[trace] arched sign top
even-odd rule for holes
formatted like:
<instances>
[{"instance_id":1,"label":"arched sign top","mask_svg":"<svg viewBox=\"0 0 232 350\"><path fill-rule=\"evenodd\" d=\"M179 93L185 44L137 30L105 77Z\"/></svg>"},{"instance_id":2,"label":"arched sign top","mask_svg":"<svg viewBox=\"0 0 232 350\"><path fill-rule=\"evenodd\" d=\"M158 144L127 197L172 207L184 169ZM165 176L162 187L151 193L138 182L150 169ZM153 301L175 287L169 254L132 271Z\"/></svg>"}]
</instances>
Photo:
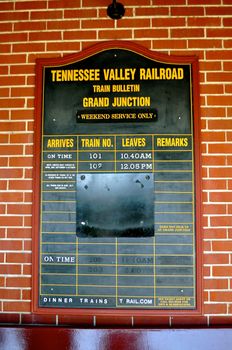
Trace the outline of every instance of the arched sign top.
<instances>
[{"instance_id":1,"label":"arched sign top","mask_svg":"<svg viewBox=\"0 0 232 350\"><path fill-rule=\"evenodd\" d=\"M98 53L114 49L119 50L125 50L133 52L146 57L155 61L166 63L184 64L193 63L198 61L198 57L195 55L171 55L164 53L159 52L150 50L143 46L137 43L126 41L113 40L115 41L106 41L95 44L86 48L82 51L72 54L66 55L63 57L41 58L37 58L37 62L43 65L64 65L76 62Z\"/></svg>"},{"instance_id":2,"label":"arched sign top","mask_svg":"<svg viewBox=\"0 0 232 350\"><path fill-rule=\"evenodd\" d=\"M171 56L153 52L136 44L123 41L102 42L79 53L60 58L42 59L37 60L36 97L35 163L34 257L34 312L47 312L92 313L110 312L131 313L167 313L200 312L200 295L199 222L200 211L195 198L200 193L199 184L198 115L198 81L197 58L193 56Z\"/></svg>"}]
</instances>

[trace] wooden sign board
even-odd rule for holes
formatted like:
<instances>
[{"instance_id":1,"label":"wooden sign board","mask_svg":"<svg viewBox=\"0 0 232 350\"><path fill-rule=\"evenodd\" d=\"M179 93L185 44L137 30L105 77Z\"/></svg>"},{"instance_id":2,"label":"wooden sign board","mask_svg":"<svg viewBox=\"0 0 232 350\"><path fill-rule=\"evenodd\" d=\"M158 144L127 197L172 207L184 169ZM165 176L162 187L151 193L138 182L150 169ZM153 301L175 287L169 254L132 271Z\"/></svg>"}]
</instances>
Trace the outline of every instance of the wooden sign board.
<instances>
[{"instance_id":1,"label":"wooden sign board","mask_svg":"<svg viewBox=\"0 0 232 350\"><path fill-rule=\"evenodd\" d=\"M201 269L200 264L200 185L198 102L198 69L196 57L180 57L157 54L135 44L124 42L110 42L97 45L75 55L62 58L39 59L37 63L34 195L34 298L33 303L35 312L90 313L107 312L134 313L158 313L199 312L201 299L200 284Z\"/></svg>"}]
</instances>

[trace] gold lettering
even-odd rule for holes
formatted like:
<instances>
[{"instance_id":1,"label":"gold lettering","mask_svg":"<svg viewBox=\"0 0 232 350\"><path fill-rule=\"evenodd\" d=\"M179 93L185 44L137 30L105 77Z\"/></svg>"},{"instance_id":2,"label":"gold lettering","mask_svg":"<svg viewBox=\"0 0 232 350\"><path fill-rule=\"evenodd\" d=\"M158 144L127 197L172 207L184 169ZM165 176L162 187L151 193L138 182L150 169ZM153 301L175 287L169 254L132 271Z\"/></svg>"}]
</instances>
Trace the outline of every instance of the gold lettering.
<instances>
[{"instance_id":1,"label":"gold lettering","mask_svg":"<svg viewBox=\"0 0 232 350\"><path fill-rule=\"evenodd\" d=\"M121 143L122 141L122 147L145 147L146 145L146 139L144 138L131 138L127 137L129 138L122 138Z\"/></svg>"},{"instance_id":2,"label":"gold lettering","mask_svg":"<svg viewBox=\"0 0 232 350\"><path fill-rule=\"evenodd\" d=\"M48 139L47 142L47 148L72 148L74 145L74 139L70 138L72 139Z\"/></svg>"},{"instance_id":3,"label":"gold lettering","mask_svg":"<svg viewBox=\"0 0 232 350\"><path fill-rule=\"evenodd\" d=\"M188 147L189 143L188 144L188 139L186 136L185 138L181 137L180 138L176 137L168 137L170 138L160 137L162 138L157 138L156 143L157 147Z\"/></svg>"}]
</instances>

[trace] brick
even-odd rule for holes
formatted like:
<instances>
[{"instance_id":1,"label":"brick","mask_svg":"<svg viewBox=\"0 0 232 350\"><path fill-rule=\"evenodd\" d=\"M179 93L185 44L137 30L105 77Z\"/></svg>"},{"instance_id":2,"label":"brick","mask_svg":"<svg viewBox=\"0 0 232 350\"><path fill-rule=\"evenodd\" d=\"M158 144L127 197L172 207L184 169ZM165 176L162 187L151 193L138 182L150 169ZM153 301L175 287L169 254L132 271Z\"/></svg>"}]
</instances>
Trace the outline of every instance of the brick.
<instances>
[{"instance_id":1,"label":"brick","mask_svg":"<svg viewBox=\"0 0 232 350\"><path fill-rule=\"evenodd\" d=\"M217 17L189 17L187 20L188 26L191 27L217 27L221 25L221 19ZM191 8L190 9L191 11Z\"/></svg>"},{"instance_id":2,"label":"brick","mask_svg":"<svg viewBox=\"0 0 232 350\"><path fill-rule=\"evenodd\" d=\"M17 275L21 273L21 265L17 264L19 265L13 264L1 264L0 267L0 274L11 275Z\"/></svg>"},{"instance_id":3,"label":"brick","mask_svg":"<svg viewBox=\"0 0 232 350\"><path fill-rule=\"evenodd\" d=\"M209 292L208 291L204 291L203 294L203 300L204 302L208 302L209 300Z\"/></svg>"},{"instance_id":4,"label":"brick","mask_svg":"<svg viewBox=\"0 0 232 350\"><path fill-rule=\"evenodd\" d=\"M72 52L75 51L79 51L80 49L80 43L75 41L69 42L61 41L63 42L59 42L47 43L47 51L68 51Z\"/></svg>"},{"instance_id":5,"label":"brick","mask_svg":"<svg viewBox=\"0 0 232 350\"><path fill-rule=\"evenodd\" d=\"M229 264L229 254L219 254L212 253L208 254L204 254L203 258L204 264L211 264L216 265L225 264Z\"/></svg>"},{"instance_id":6,"label":"brick","mask_svg":"<svg viewBox=\"0 0 232 350\"><path fill-rule=\"evenodd\" d=\"M134 327L139 328L143 328L152 327L156 328L156 327L160 328L165 327L169 327L169 317L165 316L155 316L157 317L151 316L134 316Z\"/></svg>"},{"instance_id":7,"label":"brick","mask_svg":"<svg viewBox=\"0 0 232 350\"><path fill-rule=\"evenodd\" d=\"M213 266L213 276L222 277L226 277L231 276L232 268L232 266L228 266L222 265L224 266ZM227 286L226 288L228 288ZM221 289L223 289L222 287Z\"/></svg>"},{"instance_id":8,"label":"brick","mask_svg":"<svg viewBox=\"0 0 232 350\"><path fill-rule=\"evenodd\" d=\"M231 179L231 168L210 168L209 171L209 176L213 178L223 178L230 177ZM222 193L222 197L224 198L226 197L225 193ZM216 198L218 195L215 193L213 196ZM231 194L227 194L230 196L231 196Z\"/></svg>"},{"instance_id":9,"label":"brick","mask_svg":"<svg viewBox=\"0 0 232 350\"><path fill-rule=\"evenodd\" d=\"M168 38L168 30L166 29L145 29L141 30L139 29L134 31L135 35L135 38ZM104 38L103 36L102 34L102 38ZM130 32L128 31L127 31L128 33Z\"/></svg>"},{"instance_id":10,"label":"brick","mask_svg":"<svg viewBox=\"0 0 232 350\"><path fill-rule=\"evenodd\" d=\"M209 144L208 147L208 152L211 154L227 154L232 153L232 142L231 144L227 143L217 143L213 144ZM232 169L231 170L232 172Z\"/></svg>"},{"instance_id":11,"label":"brick","mask_svg":"<svg viewBox=\"0 0 232 350\"><path fill-rule=\"evenodd\" d=\"M24 202L30 202L31 203L33 199L32 193L25 192L24 197Z\"/></svg>"},{"instance_id":12,"label":"brick","mask_svg":"<svg viewBox=\"0 0 232 350\"><path fill-rule=\"evenodd\" d=\"M27 179L25 178L30 178L31 179L33 175L32 169L25 169L25 174L24 178Z\"/></svg>"},{"instance_id":13,"label":"brick","mask_svg":"<svg viewBox=\"0 0 232 350\"><path fill-rule=\"evenodd\" d=\"M200 62L199 64L200 68L200 72L201 70L206 71L220 71L222 68L222 63L217 61L206 61L204 62Z\"/></svg>"},{"instance_id":14,"label":"brick","mask_svg":"<svg viewBox=\"0 0 232 350\"><path fill-rule=\"evenodd\" d=\"M0 75L8 75L8 70L9 72L8 66L1 66L0 69ZM1 97L5 97L2 95L0 95Z\"/></svg>"},{"instance_id":15,"label":"brick","mask_svg":"<svg viewBox=\"0 0 232 350\"><path fill-rule=\"evenodd\" d=\"M50 30L59 29L59 31L62 27L63 31L65 29L80 29L80 20L78 20L76 19L81 17L80 16L76 16L72 13L74 12L75 14L75 10L70 10L69 12L72 14L75 19L74 20L58 21L48 21L47 24L47 29ZM87 16L87 18L92 17L97 17L95 16ZM66 13L66 12L67 11L63 12ZM65 19L65 14L64 17ZM85 12L84 10L83 12Z\"/></svg>"},{"instance_id":16,"label":"brick","mask_svg":"<svg viewBox=\"0 0 232 350\"><path fill-rule=\"evenodd\" d=\"M19 324L19 319L20 315L15 313L0 313L0 323L3 324Z\"/></svg>"},{"instance_id":17,"label":"brick","mask_svg":"<svg viewBox=\"0 0 232 350\"><path fill-rule=\"evenodd\" d=\"M216 131L212 130L212 131L203 132L201 135L201 138L203 142L216 142L225 141L225 132L220 131Z\"/></svg>"},{"instance_id":18,"label":"brick","mask_svg":"<svg viewBox=\"0 0 232 350\"><path fill-rule=\"evenodd\" d=\"M225 93L228 94L232 94L232 84L230 85L225 85Z\"/></svg>"},{"instance_id":19,"label":"brick","mask_svg":"<svg viewBox=\"0 0 232 350\"><path fill-rule=\"evenodd\" d=\"M171 323L172 327L186 327L191 326L191 328L196 327L200 327L207 326L207 317L203 316L197 316L193 317L189 316L173 316L172 319Z\"/></svg>"},{"instance_id":20,"label":"brick","mask_svg":"<svg viewBox=\"0 0 232 350\"><path fill-rule=\"evenodd\" d=\"M29 277L7 277L6 280L6 286L9 287L27 287L27 288L31 286L31 278Z\"/></svg>"},{"instance_id":21,"label":"brick","mask_svg":"<svg viewBox=\"0 0 232 350\"><path fill-rule=\"evenodd\" d=\"M212 326L231 326L232 322L232 317L228 315L229 316L211 316L209 319L209 325Z\"/></svg>"},{"instance_id":22,"label":"brick","mask_svg":"<svg viewBox=\"0 0 232 350\"><path fill-rule=\"evenodd\" d=\"M81 7L80 0L58 0L54 1L49 1L48 6L49 9L60 8L76 8Z\"/></svg>"},{"instance_id":23,"label":"brick","mask_svg":"<svg viewBox=\"0 0 232 350\"><path fill-rule=\"evenodd\" d=\"M1 24L0 22L0 29L1 33L6 32L11 32L13 29L13 23L2 22Z\"/></svg>"},{"instance_id":24,"label":"brick","mask_svg":"<svg viewBox=\"0 0 232 350\"><path fill-rule=\"evenodd\" d=\"M208 155L203 155L202 158L202 165L205 166L225 166L227 161L227 159L226 155L212 155L206 156Z\"/></svg>"},{"instance_id":25,"label":"brick","mask_svg":"<svg viewBox=\"0 0 232 350\"><path fill-rule=\"evenodd\" d=\"M22 22L18 22L14 24L14 30L17 31L28 31L26 32L35 31L41 31L46 29L46 22L40 21L34 21L32 22L28 21L24 21ZM34 2L35 4L35 1Z\"/></svg>"},{"instance_id":26,"label":"brick","mask_svg":"<svg viewBox=\"0 0 232 350\"><path fill-rule=\"evenodd\" d=\"M22 109L24 110L19 110L15 109L17 110L12 110L11 113L12 120L17 120L28 119L32 119L34 116L34 111L32 110L28 110Z\"/></svg>"},{"instance_id":27,"label":"brick","mask_svg":"<svg viewBox=\"0 0 232 350\"><path fill-rule=\"evenodd\" d=\"M13 4L9 2L5 2L5 3L2 2L0 7L1 11L12 10L13 10Z\"/></svg>"},{"instance_id":28,"label":"brick","mask_svg":"<svg viewBox=\"0 0 232 350\"><path fill-rule=\"evenodd\" d=\"M232 249L232 241L230 240L225 240L223 241L213 241L212 243L213 251L225 251L230 252Z\"/></svg>"},{"instance_id":29,"label":"brick","mask_svg":"<svg viewBox=\"0 0 232 350\"><path fill-rule=\"evenodd\" d=\"M18 192L3 192L3 190L0 194L0 201L3 202L9 203L12 202L22 202L23 198L23 194Z\"/></svg>"},{"instance_id":30,"label":"brick","mask_svg":"<svg viewBox=\"0 0 232 350\"><path fill-rule=\"evenodd\" d=\"M0 214L2 215L6 213L6 206L4 204L0 204Z\"/></svg>"},{"instance_id":31,"label":"brick","mask_svg":"<svg viewBox=\"0 0 232 350\"><path fill-rule=\"evenodd\" d=\"M129 29L121 29L117 30L109 30L105 31L103 30L99 30L99 39L110 39L114 40L119 39L127 39L131 37L131 32L133 32ZM136 38L140 37L140 32L141 31L136 31L135 36ZM145 34L145 38L146 36L146 30L144 30ZM137 33L139 32L139 34Z\"/></svg>"},{"instance_id":32,"label":"brick","mask_svg":"<svg viewBox=\"0 0 232 350\"><path fill-rule=\"evenodd\" d=\"M231 192L213 192L215 193L210 193L210 201L215 202L232 202L232 197Z\"/></svg>"},{"instance_id":33,"label":"brick","mask_svg":"<svg viewBox=\"0 0 232 350\"><path fill-rule=\"evenodd\" d=\"M92 29L98 27L102 29L105 28L114 28L114 23L109 19L104 20L94 19L96 20L92 19L85 20L83 19L81 24L81 28L84 29ZM129 21L128 25L125 25L126 27L133 26L133 27L135 26L136 28L136 21L134 25L134 26L133 25L133 20L127 20L127 22ZM121 27L120 25L117 27Z\"/></svg>"},{"instance_id":34,"label":"brick","mask_svg":"<svg viewBox=\"0 0 232 350\"><path fill-rule=\"evenodd\" d=\"M222 15L229 16L231 13L232 15L232 7L230 6L221 6L213 7L215 6L205 7L206 16L209 15L224 16ZM231 6L231 3L230 4Z\"/></svg>"},{"instance_id":35,"label":"brick","mask_svg":"<svg viewBox=\"0 0 232 350\"><path fill-rule=\"evenodd\" d=\"M16 2L15 5L15 9L18 10L25 10L42 9L46 9L47 5L47 2L45 1L25 1L23 2Z\"/></svg>"},{"instance_id":36,"label":"brick","mask_svg":"<svg viewBox=\"0 0 232 350\"><path fill-rule=\"evenodd\" d=\"M12 145L6 144L8 145L0 145L0 154L5 155L21 155L23 152L23 146L17 145Z\"/></svg>"},{"instance_id":37,"label":"brick","mask_svg":"<svg viewBox=\"0 0 232 350\"><path fill-rule=\"evenodd\" d=\"M16 214L20 215L25 214L31 214L32 210L32 209L30 204L8 204L7 207L7 214Z\"/></svg>"},{"instance_id":38,"label":"brick","mask_svg":"<svg viewBox=\"0 0 232 350\"><path fill-rule=\"evenodd\" d=\"M232 291L219 291L215 292L211 292L210 295L210 301L217 302L231 302L232 298Z\"/></svg>"},{"instance_id":39,"label":"brick","mask_svg":"<svg viewBox=\"0 0 232 350\"><path fill-rule=\"evenodd\" d=\"M208 252L206 251L211 251L211 242L207 241L203 241L203 251Z\"/></svg>"},{"instance_id":40,"label":"brick","mask_svg":"<svg viewBox=\"0 0 232 350\"><path fill-rule=\"evenodd\" d=\"M19 238L17 239L24 238L31 238L32 236L32 232L30 228L18 227L16 228L7 228L7 238ZM23 207L26 204L22 204ZM8 205L8 207L10 206L12 205ZM14 206L13 204L12 206Z\"/></svg>"},{"instance_id":41,"label":"brick","mask_svg":"<svg viewBox=\"0 0 232 350\"><path fill-rule=\"evenodd\" d=\"M185 38L200 37L204 37L204 30L200 28L192 29L187 29L183 28L181 29L177 28L179 29L171 29L171 37L176 38Z\"/></svg>"},{"instance_id":42,"label":"brick","mask_svg":"<svg viewBox=\"0 0 232 350\"><path fill-rule=\"evenodd\" d=\"M17 88L12 88L11 91L11 96L14 97L25 97L32 96L30 97L34 96L34 88L30 87L15 87ZM24 102L25 105L24 99L18 99L20 102L20 100ZM21 106L14 105L16 108ZM14 98L13 101L15 100Z\"/></svg>"},{"instance_id":43,"label":"brick","mask_svg":"<svg viewBox=\"0 0 232 350\"><path fill-rule=\"evenodd\" d=\"M53 19L61 19L62 17L62 11L60 10L56 10L50 11L44 10L46 11L35 11L31 12L31 20L39 20L44 19L42 20Z\"/></svg>"},{"instance_id":44,"label":"brick","mask_svg":"<svg viewBox=\"0 0 232 350\"><path fill-rule=\"evenodd\" d=\"M3 53L10 53L11 51L11 44L1 44L0 42L0 52Z\"/></svg>"},{"instance_id":45,"label":"brick","mask_svg":"<svg viewBox=\"0 0 232 350\"><path fill-rule=\"evenodd\" d=\"M11 54L9 55L0 55L0 64L11 64L22 63L26 63L26 55L24 54L14 54L16 55ZM23 76L22 85L24 85L25 81L24 77ZM13 80L11 81L14 81L15 77L11 77L9 78ZM3 85L6 85L4 81Z\"/></svg>"},{"instance_id":46,"label":"brick","mask_svg":"<svg viewBox=\"0 0 232 350\"><path fill-rule=\"evenodd\" d=\"M232 36L231 31L231 29L223 28L224 29L219 28L215 29L209 28L211 29L207 29L207 37L211 37L215 38L222 37L220 38L230 37Z\"/></svg>"},{"instance_id":47,"label":"brick","mask_svg":"<svg viewBox=\"0 0 232 350\"><path fill-rule=\"evenodd\" d=\"M224 92L224 87L221 83L220 85L218 84L202 84L200 88L200 92L203 94L223 94Z\"/></svg>"},{"instance_id":48,"label":"brick","mask_svg":"<svg viewBox=\"0 0 232 350\"><path fill-rule=\"evenodd\" d=\"M210 218L210 222L211 226L232 226L232 216L226 215L224 216L218 216L212 217ZM231 203L232 201L232 195L231 197Z\"/></svg>"},{"instance_id":49,"label":"brick","mask_svg":"<svg viewBox=\"0 0 232 350\"><path fill-rule=\"evenodd\" d=\"M10 180L9 183L9 190L32 190L32 181L29 181L28 179L26 180Z\"/></svg>"},{"instance_id":50,"label":"brick","mask_svg":"<svg viewBox=\"0 0 232 350\"><path fill-rule=\"evenodd\" d=\"M186 1L184 0L166 0L165 3L166 6L173 5L186 5ZM164 5L164 1L160 0L153 0L154 4L154 5L158 6L156 5Z\"/></svg>"},{"instance_id":51,"label":"brick","mask_svg":"<svg viewBox=\"0 0 232 350\"><path fill-rule=\"evenodd\" d=\"M221 190L219 189L224 190L227 188L227 183L226 179L224 180L209 180L203 181L203 186L202 184L203 190Z\"/></svg>"},{"instance_id":52,"label":"brick","mask_svg":"<svg viewBox=\"0 0 232 350\"><path fill-rule=\"evenodd\" d=\"M184 27L186 26L185 22L185 18L181 18L169 17L167 18L156 18L152 19L152 27Z\"/></svg>"},{"instance_id":53,"label":"brick","mask_svg":"<svg viewBox=\"0 0 232 350\"><path fill-rule=\"evenodd\" d=\"M232 48L232 40L226 40L225 38L224 43L224 48L229 49L227 48Z\"/></svg>"},{"instance_id":54,"label":"brick","mask_svg":"<svg viewBox=\"0 0 232 350\"><path fill-rule=\"evenodd\" d=\"M20 169L1 168L0 169L0 178L21 178L23 174L22 170ZM8 198L8 194L6 195L2 193L0 193L0 198ZM10 199L11 198L11 194L9 194ZM15 195L13 192L13 196Z\"/></svg>"},{"instance_id":55,"label":"brick","mask_svg":"<svg viewBox=\"0 0 232 350\"><path fill-rule=\"evenodd\" d=\"M76 19L89 18L96 18L97 16L97 10L95 9L78 9L66 10L65 8L64 13L64 18L74 18L76 21ZM77 23L79 23L78 26L74 27L73 29L81 28L80 27L80 22ZM52 29L50 26L54 24L48 24L48 29ZM65 24L64 27L62 25L62 29L63 27L65 29L67 24Z\"/></svg>"},{"instance_id":56,"label":"brick","mask_svg":"<svg viewBox=\"0 0 232 350\"><path fill-rule=\"evenodd\" d=\"M232 27L232 18L223 18L223 26L225 27L229 26L227 27Z\"/></svg>"},{"instance_id":57,"label":"brick","mask_svg":"<svg viewBox=\"0 0 232 350\"><path fill-rule=\"evenodd\" d=\"M31 240L24 240L24 247L23 247L25 251L31 251L32 249L32 244ZM26 226L30 226L32 225L31 221L31 217L25 217L25 224Z\"/></svg>"},{"instance_id":58,"label":"brick","mask_svg":"<svg viewBox=\"0 0 232 350\"><path fill-rule=\"evenodd\" d=\"M203 117L214 118L225 117L226 113L226 112L225 108L219 107L203 107L205 108L201 108L201 116ZM208 128L211 129L215 129L213 128Z\"/></svg>"},{"instance_id":59,"label":"brick","mask_svg":"<svg viewBox=\"0 0 232 350\"><path fill-rule=\"evenodd\" d=\"M29 167L33 165L33 161L32 157L11 157L9 160L9 166L16 167Z\"/></svg>"},{"instance_id":60,"label":"brick","mask_svg":"<svg viewBox=\"0 0 232 350\"><path fill-rule=\"evenodd\" d=\"M225 120L209 120L208 125L209 129L214 130L232 130L232 120L227 120L223 119Z\"/></svg>"},{"instance_id":61,"label":"brick","mask_svg":"<svg viewBox=\"0 0 232 350\"><path fill-rule=\"evenodd\" d=\"M206 53L206 60L224 60L231 60L231 58L232 50L215 50L211 51L209 49Z\"/></svg>"},{"instance_id":62,"label":"brick","mask_svg":"<svg viewBox=\"0 0 232 350\"><path fill-rule=\"evenodd\" d=\"M0 41L1 43L5 42L9 43L14 42L26 42L27 40L27 33L6 33L8 34L4 33L6 34L0 34Z\"/></svg>"},{"instance_id":63,"label":"brick","mask_svg":"<svg viewBox=\"0 0 232 350\"><path fill-rule=\"evenodd\" d=\"M5 251L10 251L15 250L15 251L23 249L22 248L22 241L18 240L13 240L1 239L0 242L0 250ZM21 225L16 223L15 225L13 224L9 225L9 226L17 226L17 225L21 226ZM3 219L1 217L1 226L5 226L2 224ZM8 226L7 220L6 221L6 226ZM12 220L12 224L14 221L12 218ZM4 220L7 218L6 216Z\"/></svg>"},{"instance_id":64,"label":"brick","mask_svg":"<svg viewBox=\"0 0 232 350\"><path fill-rule=\"evenodd\" d=\"M207 81L216 82L231 82L232 77L232 73L225 72L221 72L217 73L213 72L215 73L207 73Z\"/></svg>"},{"instance_id":65,"label":"brick","mask_svg":"<svg viewBox=\"0 0 232 350\"><path fill-rule=\"evenodd\" d=\"M22 143L24 144L29 143L33 143L33 135L34 134L30 133L25 134L25 133L20 134L16 133L18 134L11 134L10 137L10 143ZM0 141L1 143L1 138Z\"/></svg>"},{"instance_id":66,"label":"brick","mask_svg":"<svg viewBox=\"0 0 232 350\"><path fill-rule=\"evenodd\" d=\"M232 62L223 62L224 71L225 70L232 71Z\"/></svg>"},{"instance_id":67,"label":"brick","mask_svg":"<svg viewBox=\"0 0 232 350\"><path fill-rule=\"evenodd\" d=\"M186 6L188 7L182 6L184 7L180 6L182 7L172 7L171 10L171 15L174 16L185 16L183 17L190 16L203 16L204 14L204 7L200 6L198 7L190 6L192 7Z\"/></svg>"},{"instance_id":68,"label":"brick","mask_svg":"<svg viewBox=\"0 0 232 350\"><path fill-rule=\"evenodd\" d=\"M153 6L151 7L141 7L135 8L135 15L138 16L147 16L151 17L156 16L167 16L169 15L169 11L168 7L157 6Z\"/></svg>"},{"instance_id":69,"label":"brick","mask_svg":"<svg viewBox=\"0 0 232 350\"><path fill-rule=\"evenodd\" d=\"M69 315L58 315L58 325L61 326L70 326L89 327L93 327L93 316L83 315L79 316Z\"/></svg>"},{"instance_id":70,"label":"brick","mask_svg":"<svg viewBox=\"0 0 232 350\"><path fill-rule=\"evenodd\" d=\"M99 327L105 327L103 326L112 327L116 327L120 325L121 327L125 326L129 327L132 325L132 321L131 317L127 316L128 317L118 316L119 317L113 316L96 316L96 326Z\"/></svg>"},{"instance_id":71,"label":"brick","mask_svg":"<svg viewBox=\"0 0 232 350\"><path fill-rule=\"evenodd\" d=\"M93 30L84 31L78 30L80 31L68 31L64 32L64 40L77 40L92 39L96 39L96 32Z\"/></svg>"},{"instance_id":72,"label":"brick","mask_svg":"<svg viewBox=\"0 0 232 350\"><path fill-rule=\"evenodd\" d=\"M12 47L13 52L36 52L45 51L45 43L26 43L24 44L13 44Z\"/></svg>"},{"instance_id":73,"label":"brick","mask_svg":"<svg viewBox=\"0 0 232 350\"><path fill-rule=\"evenodd\" d=\"M31 304L30 302L20 301L16 302L10 301L12 302L4 302L3 305L3 311L6 312L20 312L18 313L25 312L30 312L31 310Z\"/></svg>"},{"instance_id":74,"label":"brick","mask_svg":"<svg viewBox=\"0 0 232 350\"><path fill-rule=\"evenodd\" d=\"M15 252L13 253L7 252L6 257L6 262L11 263L31 263L32 257L30 253L22 252Z\"/></svg>"},{"instance_id":75,"label":"brick","mask_svg":"<svg viewBox=\"0 0 232 350\"><path fill-rule=\"evenodd\" d=\"M7 181L4 181L0 180L0 190L6 190L7 188Z\"/></svg>"},{"instance_id":76,"label":"brick","mask_svg":"<svg viewBox=\"0 0 232 350\"><path fill-rule=\"evenodd\" d=\"M220 303L220 304L211 303L213 304L204 304L203 310L204 314L226 314L227 312L227 304L223 303L225 304ZM209 324L212 325L211 321L212 319L212 315L209 319ZM218 319L218 315L216 318Z\"/></svg>"},{"instance_id":77,"label":"brick","mask_svg":"<svg viewBox=\"0 0 232 350\"><path fill-rule=\"evenodd\" d=\"M8 12L0 12L0 21L4 21L8 22L22 20L20 21L28 20L29 18L29 12L27 11L20 12L12 11L11 12L7 11Z\"/></svg>"},{"instance_id":78,"label":"brick","mask_svg":"<svg viewBox=\"0 0 232 350\"><path fill-rule=\"evenodd\" d=\"M3 97L9 97L10 95L10 89L8 88L0 88L0 96Z\"/></svg>"},{"instance_id":79,"label":"brick","mask_svg":"<svg viewBox=\"0 0 232 350\"><path fill-rule=\"evenodd\" d=\"M225 214L226 216L226 211L227 209L225 203L224 205L220 204L204 204L203 209L203 213L206 214L212 215L213 214Z\"/></svg>"},{"instance_id":80,"label":"brick","mask_svg":"<svg viewBox=\"0 0 232 350\"><path fill-rule=\"evenodd\" d=\"M29 324L44 324L55 325L56 323L56 316L54 315L50 315L42 314L44 315L28 314L23 314L22 317L22 324L28 325Z\"/></svg>"},{"instance_id":81,"label":"brick","mask_svg":"<svg viewBox=\"0 0 232 350\"><path fill-rule=\"evenodd\" d=\"M25 77L23 76L2 76L1 79L1 85L3 86L7 86L24 85L25 83ZM1 55L0 57L0 62L1 60Z\"/></svg>"},{"instance_id":82,"label":"brick","mask_svg":"<svg viewBox=\"0 0 232 350\"><path fill-rule=\"evenodd\" d=\"M29 41L50 41L61 40L61 31L56 31L58 32L52 31L54 32L35 32L29 33Z\"/></svg>"},{"instance_id":83,"label":"brick","mask_svg":"<svg viewBox=\"0 0 232 350\"><path fill-rule=\"evenodd\" d=\"M154 40L153 42L153 46L152 48L156 50L157 49L186 49L187 47L187 40L178 39L178 40L173 39L167 40Z\"/></svg>"},{"instance_id":84,"label":"brick","mask_svg":"<svg viewBox=\"0 0 232 350\"><path fill-rule=\"evenodd\" d=\"M25 104L25 99L23 98L17 98L19 99L13 98L9 98L11 99L0 99L0 108L23 108Z\"/></svg>"},{"instance_id":85,"label":"brick","mask_svg":"<svg viewBox=\"0 0 232 350\"><path fill-rule=\"evenodd\" d=\"M0 275L0 287L5 287L5 277L1 277Z\"/></svg>"},{"instance_id":86,"label":"brick","mask_svg":"<svg viewBox=\"0 0 232 350\"><path fill-rule=\"evenodd\" d=\"M193 48L206 48L204 49L211 48L221 48L222 46L222 40L218 40L200 39L189 39L188 42L188 46L190 49Z\"/></svg>"},{"instance_id":87,"label":"brick","mask_svg":"<svg viewBox=\"0 0 232 350\"><path fill-rule=\"evenodd\" d=\"M22 274L25 275L30 275L31 277L32 273L32 268L31 264L29 265L23 265L23 269ZM31 299L31 292L30 295L28 298L29 299Z\"/></svg>"}]
</instances>

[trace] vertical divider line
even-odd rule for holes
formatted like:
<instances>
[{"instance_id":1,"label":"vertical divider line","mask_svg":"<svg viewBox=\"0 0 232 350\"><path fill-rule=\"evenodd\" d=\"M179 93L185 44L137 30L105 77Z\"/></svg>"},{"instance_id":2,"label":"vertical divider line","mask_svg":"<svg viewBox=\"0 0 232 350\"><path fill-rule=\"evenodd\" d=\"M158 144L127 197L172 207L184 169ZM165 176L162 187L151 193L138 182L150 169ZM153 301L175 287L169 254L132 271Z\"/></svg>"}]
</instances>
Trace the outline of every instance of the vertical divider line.
<instances>
[{"instance_id":1,"label":"vertical divider line","mask_svg":"<svg viewBox=\"0 0 232 350\"><path fill-rule=\"evenodd\" d=\"M118 136L114 135L114 172L117 172L117 145L116 147L117 143L117 137Z\"/></svg>"},{"instance_id":2,"label":"vertical divider line","mask_svg":"<svg viewBox=\"0 0 232 350\"><path fill-rule=\"evenodd\" d=\"M115 241L116 245L115 250L116 248L115 254L116 252L115 257L116 257L115 266L116 272L115 270L116 280L116 292L115 299L116 297L115 303L117 308L118 306L118 239L116 236Z\"/></svg>"},{"instance_id":3,"label":"vertical divider line","mask_svg":"<svg viewBox=\"0 0 232 350\"><path fill-rule=\"evenodd\" d=\"M153 193L153 201L154 205L153 212L154 228L153 245L153 267L154 285L154 306L156 306L156 251L155 232L155 202L154 198L155 186L155 145L154 143L155 135L151 135L152 139L152 149L153 167L153 182L154 186Z\"/></svg>"},{"instance_id":4,"label":"vertical divider line","mask_svg":"<svg viewBox=\"0 0 232 350\"><path fill-rule=\"evenodd\" d=\"M80 294L79 293L78 286L78 281L79 283L78 278L79 280L78 276L79 278L78 273L78 258L79 258L78 254L79 244L79 240L77 236L76 241L76 295Z\"/></svg>"},{"instance_id":5,"label":"vertical divider line","mask_svg":"<svg viewBox=\"0 0 232 350\"><path fill-rule=\"evenodd\" d=\"M79 279L78 272L78 258L79 258L78 254L79 244L79 240L77 236L76 237L76 295L80 294L79 293L78 286ZM77 176L79 168L78 169L79 159L79 150L78 146L79 138L77 134L76 139L76 190L77 188ZM76 203L78 199L77 196L77 189L76 191ZM77 221L77 212L76 214L76 223Z\"/></svg>"}]
</instances>

